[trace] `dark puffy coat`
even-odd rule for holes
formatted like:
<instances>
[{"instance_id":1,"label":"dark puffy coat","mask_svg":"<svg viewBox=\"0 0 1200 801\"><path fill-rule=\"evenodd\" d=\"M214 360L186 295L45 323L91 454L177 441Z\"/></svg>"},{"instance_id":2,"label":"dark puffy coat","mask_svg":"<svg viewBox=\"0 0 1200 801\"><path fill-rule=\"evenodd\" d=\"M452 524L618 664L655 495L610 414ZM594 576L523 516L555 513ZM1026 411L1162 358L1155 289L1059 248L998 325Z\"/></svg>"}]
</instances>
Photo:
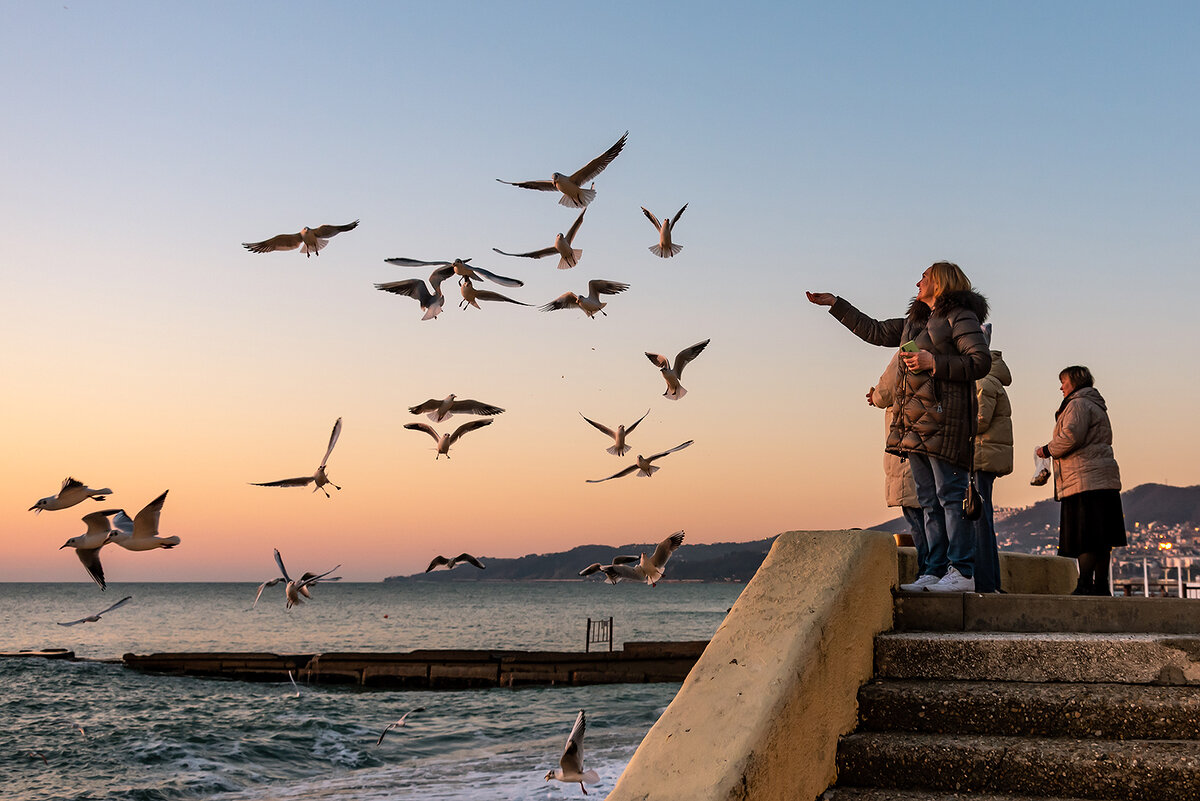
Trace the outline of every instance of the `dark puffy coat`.
<instances>
[{"instance_id":1,"label":"dark puffy coat","mask_svg":"<svg viewBox=\"0 0 1200 801\"><path fill-rule=\"evenodd\" d=\"M911 340L919 349L931 352L936 360L933 373L909 371L900 361L891 428L888 436L886 450L897 455L920 453L944 460L969 471L973 466L971 438L975 434L977 409L975 381L988 375L992 362L989 348L981 328L988 311L987 301L982 295L970 290L942 293L932 310L924 303L913 299L906 317L879 321L867 316L840 297L830 309L831 314L865 342L886 347L897 347Z\"/></svg>"}]
</instances>

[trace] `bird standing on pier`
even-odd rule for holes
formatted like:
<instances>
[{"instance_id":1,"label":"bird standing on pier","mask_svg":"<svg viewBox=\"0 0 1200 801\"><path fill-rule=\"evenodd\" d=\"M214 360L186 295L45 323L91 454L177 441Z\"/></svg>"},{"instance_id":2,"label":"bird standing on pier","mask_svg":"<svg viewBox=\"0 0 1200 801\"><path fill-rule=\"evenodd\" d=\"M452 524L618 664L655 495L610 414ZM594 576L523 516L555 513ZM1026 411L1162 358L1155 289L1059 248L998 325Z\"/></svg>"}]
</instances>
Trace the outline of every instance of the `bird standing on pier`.
<instances>
[{"instance_id":1,"label":"bird standing on pier","mask_svg":"<svg viewBox=\"0 0 1200 801\"><path fill-rule=\"evenodd\" d=\"M96 489L88 488L81 482L72 477L68 477L63 480L59 493L40 499L27 511L33 511L36 515L43 511L59 510L71 507L89 498L96 501L107 501L106 495L113 493L110 488Z\"/></svg>"},{"instance_id":2,"label":"bird standing on pier","mask_svg":"<svg viewBox=\"0 0 1200 801\"><path fill-rule=\"evenodd\" d=\"M315 473L311 476L307 476L260 483L251 483L255 486L276 487L296 487L305 486L315 482L314 492L321 490L327 498L331 497L324 486L332 486L337 490L342 489L330 481L326 473L326 464L342 430L342 418L338 417L332 430L325 455Z\"/></svg>"},{"instance_id":3,"label":"bird standing on pier","mask_svg":"<svg viewBox=\"0 0 1200 801\"><path fill-rule=\"evenodd\" d=\"M583 770L583 741L586 725L585 711L580 710L568 738L562 755L559 761L560 767L548 772L545 777L545 782L552 779L568 783L579 783L584 795L588 794L583 782L595 784L599 781L599 776L595 770Z\"/></svg>"},{"instance_id":4,"label":"bird standing on pier","mask_svg":"<svg viewBox=\"0 0 1200 801\"><path fill-rule=\"evenodd\" d=\"M568 176L557 172L553 173L550 180L535 180L519 182L510 182L496 179L502 183L528 189L543 191L558 191L562 193L559 204L567 207L584 208L594 199L596 192L590 188L586 189L582 188L585 183L591 181L617 157L625 145L628 135L628 130L613 146L574 173Z\"/></svg>"},{"instance_id":5,"label":"bird standing on pier","mask_svg":"<svg viewBox=\"0 0 1200 801\"><path fill-rule=\"evenodd\" d=\"M353 230L360 222L356 220L351 223L343 225L326 224L313 228L303 227L298 233L277 235L269 239L255 243L243 243L244 247L251 252L258 253L293 250L301 246L306 256L317 255L328 244L328 240L339 233Z\"/></svg>"}]
</instances>

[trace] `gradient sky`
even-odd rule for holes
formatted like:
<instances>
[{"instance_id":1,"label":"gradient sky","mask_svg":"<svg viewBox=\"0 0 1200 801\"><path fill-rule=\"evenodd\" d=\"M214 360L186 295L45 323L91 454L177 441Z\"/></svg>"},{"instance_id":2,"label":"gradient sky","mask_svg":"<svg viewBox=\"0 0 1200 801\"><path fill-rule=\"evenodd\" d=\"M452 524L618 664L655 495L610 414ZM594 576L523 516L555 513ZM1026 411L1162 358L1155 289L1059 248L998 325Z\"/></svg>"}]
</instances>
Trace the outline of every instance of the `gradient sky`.
<instances>
[{"instance_id":1,"label":"gradient sky","mask_svg":"<svg viewBox=\"0 0 1200 801\"><path fill-rule=\"evenodd\" d=\"M882 415L863 400L891 353L862 343L802 295L805 289L839 293L876 318L901 316L923 269L937 259L957 261L993 305L994 341L1012 368L1017 473L996 483L998 506L1028 505L1049 495L1028 485L1034 447L1050 437L1062 366L1088 364L1109 404L1124 483L1200 484L1196 338L1200 9L1194 3L695 3L681 9L662 3L178 3L0 2L0 71L4 302L1 411L9 428L0 493L0 522L7 540L0 581L85 579L66 541L97 503L35 516L26 509L68 476L115 489L108 504L134 512L169 487L161 530L184 541L172 552L103 552L109 580L262 580L273 575L272 546L300 571L341 564L348 580L372 580L422 569L434 553L515 556L588 544L657 540L679 528L695 543L765 538L786 530L863 526L893 517L882 501ZM462 257L527 283L505 293L537 306L596 277L631 283L600 318L496 304L461 312L452 293L439 320L422 323L416 302L376 291L371 284L428 274L383 263L396 255L428 260ZM575 269L492 253L543 248L576 217L553 196L497 184L576 170L629 130L628 147L596 181L597 194L575 243L585 254ZM429 437L403 429L410 405L453 392L508 409L436 462ZM626 465L579 413L614 426L649 411L630 443L646 455L694 438L695 446L665 458L655 477L586 484ZM360 228L334 238L321 256L247 253L240 243L358 217ZM685 372L686 399L672 403L644 350L671 354L706 337L712 344ZM341 493L248 486L315 470L337 416L345 428L328 468ZM638 206L669 216L686 202L674 260L649 254L655 235Z\"/></svg>"}]
</instances>

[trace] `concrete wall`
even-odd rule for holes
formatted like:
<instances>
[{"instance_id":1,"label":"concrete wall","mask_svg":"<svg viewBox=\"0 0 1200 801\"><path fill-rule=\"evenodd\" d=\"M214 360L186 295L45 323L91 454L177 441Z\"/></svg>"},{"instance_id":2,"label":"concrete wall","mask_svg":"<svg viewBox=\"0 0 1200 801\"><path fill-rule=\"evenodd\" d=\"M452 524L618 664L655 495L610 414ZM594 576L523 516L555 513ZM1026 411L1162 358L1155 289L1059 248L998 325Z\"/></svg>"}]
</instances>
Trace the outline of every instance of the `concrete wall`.
<instances>
[{"instance_id":1,"label":"concrete wall","mask_svg":"<svg viewBox=\"0 0 1200 801\"><path fill-rule=\"evenodd\" d=\"M1043 556L1000 551L1001 587L1009 594L1068 594L1075 588L1078 577L1078 569L1074 559L1055 556ZM914 547L899 547L898 551L900 584L914 581L916 577L916 552Z\"/></svg>"},{"instance_id":2,"label":"concrete wall","mask_svg":"<svg viewBox=\"0 0 1200 801\"><path fill-rule=\"evenodd\" d=\"M856 727L856 697L859 686L872 676L873 637L892 626L892 590L897 578L897 549L890 534L865 531L786 532L777 538L768 557L740 597L669 707L649 732L609 796L609 801L725 801L732 798L759 801L812 801L834 780L837 737Z\"/></svg>"}]
</instances>

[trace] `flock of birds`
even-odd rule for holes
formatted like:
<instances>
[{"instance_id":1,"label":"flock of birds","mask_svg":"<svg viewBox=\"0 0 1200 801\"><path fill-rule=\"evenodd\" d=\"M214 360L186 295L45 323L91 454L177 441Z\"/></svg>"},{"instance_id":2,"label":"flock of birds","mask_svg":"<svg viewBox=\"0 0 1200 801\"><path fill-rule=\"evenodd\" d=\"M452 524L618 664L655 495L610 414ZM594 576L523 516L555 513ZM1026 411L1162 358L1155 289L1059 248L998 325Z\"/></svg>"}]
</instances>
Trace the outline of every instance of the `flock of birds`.
<instances>
[{"instance_id":1,"label":"flock of birds","mask_svg":"<svg viewBox=\"0 0 1200 801\"><path fill-rule=\"evenodd\" d=\"M67 540L59 549L72 548L92 580L104 591L107 585L99 554L109 543L134 552L177 547L181 538L159 534L160 517L167 494L166 490L130 519L123 509L108 509L84 515L85 533ZM425 321L439 317L445 302L441 284L457 275L463 307L481 308L480 302L501 302L525 306L533 305L475 285L484 281L514 289L525 283L471 264L471 258L435 261L399 257L384 259L389 264L406 267L433 268L427 280L414 278L375 284L376 289L418 300ZM589 205L596 197L594 179L623 151L628 131L614 145L570 175L554 172L550 179L502 183L526 189L559 193L559 205L582 210L566 233L557 233L551 246L525 252L493 251L507 257L538 259L557 256L559 271L576 267L584 251L573 246ZM435 459L450 455L450 447L466 434L491 425L504 408L451 394L441 399L432 398L408 408L410 413L425 416L438 425L457 415L472 415L476 418L441 432L423 421L407 424L404 429L423 432L435 440ZM618 555L608 565L592 564L578 573L585 577L599 573L612 585L622 580L643 581L652 586L662 579L667 561L683 542L684 532L678 531L661 541L651 555ZM343 225L323 225L242 245L254 254L300 249L307 256L319 255L332 237L356 229L359 220ZM619 281L591 279L585 293L566 292L539 307L544 312L578 308L588 317L605 316L606 298L625 292L631 285ZM283 583L286 609L312 598L311 591L319 582L339 581L341 577L331 575L340 565L320 573L306 572L292 579L277 548L273 554L279 575L259 585L252 609L267 588ZM557 769L546 774L546 779L580 784L597 782L597 773L584 770L582 754L586 717L581 709L573 725ZM660 371L667 386L663 396L676 402L688 393L681 383L684 368L710 344L707 339L682 350L672 359L647 351L645 355ZM92 489L69 476L56 494L40 499L29 509L34 512L63 510L87 500L105 502L112 489ZM313 487L330 498L328 487L341 490L327 475L327 465L343 429L340 416L335 422L323 458L313 474L251 484L266 487ZM643 206L642 211L658 233L658 242L648 248L655 256L671 258L683 249L673 238L673 231L687 207L687 203L673 216L661 220ZM605 478L586 480L597 484L632 474L648 478L661 468L653 462L694 444L692 439L648 457L638 454L633 464ZM613 440L606 452L619 458L632 450L627 440L650 410L635 422L611 428L584 416L583 420ZM467 564L484 570L482 561L464 552L456 557L435 556L425 572ZM92 622L130 602L130 595L101 611L60 625L69 626ZM408 714L425 711L418 707L384 729L377 746L393 728L403 727Z\"/></svg>"}]
</instances>

